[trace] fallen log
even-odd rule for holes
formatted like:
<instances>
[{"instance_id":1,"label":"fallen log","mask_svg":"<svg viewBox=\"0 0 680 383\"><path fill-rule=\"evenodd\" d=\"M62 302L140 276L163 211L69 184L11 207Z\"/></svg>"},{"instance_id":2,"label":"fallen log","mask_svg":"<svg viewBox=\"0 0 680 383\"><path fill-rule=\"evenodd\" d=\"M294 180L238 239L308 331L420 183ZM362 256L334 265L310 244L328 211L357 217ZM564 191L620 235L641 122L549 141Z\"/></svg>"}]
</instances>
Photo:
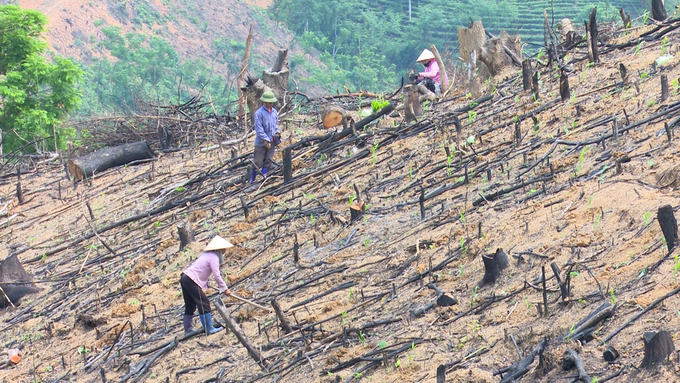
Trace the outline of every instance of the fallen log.
<instances>
[{"instance_id":1,"label":"fallen log","mask_svg":"<svg viewBox=\"0 0 680 383\"><path fill-rule=\"evenodd\" d=\"M329 105L324 108L320 114L324 128L332 128L342 124L345 125L351 119L351 115L347 111L340 107L335 105Z\"/></svg>"},{"instance_id":2,"label":"fallen log","mask_svg":"<svg viewBox=\"0 0 680 383\"><path fill-rule=\"evenodd\" d=\"M501 383L508 383L516 381L517 379L521 377L529 370L529 366L533 363L535 357L543 354L548 344L547 338L544 338L534 349L534 350L523 359L516 363L512 365L506 374L501 381Z\"/></svg>"},{"instance_id":3,"label":"fallen log","mask_svg":"<svg viewBox=\"0 0 680 383\"><path fill-rule=\"evenodd\" d=\"M152 150L146 142L140 141L107 148L94 152L78 158L68 160L68 167L69 171L75 180L78 181L92 177L95 173L103 171L113 167L128 164L134 161L149 159L154 158L154 154Z\"/></svg>"},{"instance_id":4,"label":"fallen log","mask_svg":"<svg viewBox=\"0 0 680 383\"><path fill-rule=\"evenodd\" d=\"M266 367L266 361L259 352L257 348L253 345L236 322L231 316L226 309L223 302L218 298L215 303L215 307L223 319L225 324L238 340L246 349L251 358L262 367Z\"/></svg>"},{"instance_id":5,"label":"fallen log","mask_svg":"<svg viewBox=\"0 0 680 383\"><path fill-rule=\"evenodd\" d=\"M581 381L585 383L591 383L592 381L591 377L586 373L584 368L583 363L578 354L571 348L564 352L563 359L563 364L562 366L564 370L568 370L575 366L578 372L578 376L575 381Z\"/></svg>"},{"instance_id":6,"label":"fallen log","mask_svg":"<svg viewBox=\"0 0 680 383\"><path fill-rule=\"evenodd\" d=\"M587 315L586 317L576 324L572 330L564 337L564 340L578 340L587 335L586 330L592 329L600 322L612 316L615 310L615 306L613 306L607 302Z\"/></svg>"}]
</instances>

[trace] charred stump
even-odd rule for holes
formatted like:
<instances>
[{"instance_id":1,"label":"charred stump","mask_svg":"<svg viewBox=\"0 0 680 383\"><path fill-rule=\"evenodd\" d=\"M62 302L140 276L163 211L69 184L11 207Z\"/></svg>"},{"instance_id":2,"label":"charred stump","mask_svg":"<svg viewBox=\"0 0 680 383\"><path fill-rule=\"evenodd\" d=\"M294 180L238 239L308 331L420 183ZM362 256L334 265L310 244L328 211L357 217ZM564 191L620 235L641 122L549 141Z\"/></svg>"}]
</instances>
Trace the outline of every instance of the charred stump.
<instances>
[{"instance_id":1,"label":"charred stump","mask_svg":"<svg viewBox=\"0 0 680 383\"><path fill-rule=\"evenodd\" d=\"M631 24L631 18L630 13L626 13L623 8L620 8L619 10L623 25L623 28L626 29L630 28Z\"/></svg>"},{"instance_id":2,"label":"charred stump","mask_svg":"<svg viewBox=\"0 0 680 383\"><path fill-rule=\"evenodd\" d=\"M664 330L657 333L651 332L646 332L643 337L645 349L645 353L643 361L640 367L644 367L646 369L652 369L660 363L668 359L668 358L675 349L673 341L669 332Z\"/></svg>"},{"instance_id":3,"label":"charred stump","mask_svg":"<svg viewBox=\"0 0 680 383\"><path fill-rule=\"evenodd\" d=\"M338 126L342 124L345 125L347 120L348 122L351 118L351 115L347 111L340 107L335 105L327 105L321 112L321 117L323 126L328 129Z\"/></svg>"},{"instance_id":4,"label":"charred stump","mask_svg":"<svg viewBox=\"0 0 680 383\"><path fill-rule=\"evenodd\" d=\"M527 373L536 356L542 356L544 352L548 345L548 339L544 338L534 349L531 353L515 364L511 366L506 374L501 381L501 383L509 383L517 381L525 374Z\"/></svg>"},{"instance_id":5,"label":"charred stump","mask_svg":"<svg viewBox=\"0 0 680 383\"><path fill-rule=\"evenodd\" d=\"M652 0L651 3L652 18L655 20L660 22L665 20L668 16L668 15L665 9L664 2L663 0Z\"/></svg>"},{"instance_id":6,"label":"charred stump","mask_svg":"<svg viewBox=\"0 0 680 383\"><path fill-rule=\"evenodd\" d=\"M674 212L672 206L666 205L659 208L657 214L657 219L661 227L669 252L672 251L675 246L678 242L678 227L676 218L674 216Z\"/></svg>"},{"instance_id":7,"label":"charred stump","mask_svg":"<svg viewBox=\"0 0 680 383\"><path fill-rule=\"evenodd\" d=\"M283 151L282 161L283 163L283 171L284 183L288 183L292 181L293 177L292 176L292 147L286 147Z\"/></svg>"},{"instance_id":8,"label":"charred stump","mask_svg":"<svg viewBox=\"0 0 680 383\"><path fill-rule=\"evenodd\" d=\"M561 99L563 103L568 102L571 97L568 78L567 74L564 69L561 70L560 79L560 91Z\"/></svg>"},{"instance_id":9,"label":"charred stump","mask_svg":"<svg viewBox=\"0 0 680 383\"><path fill-rule=\"evenodd\" d=\"M17 167L17 178L16 193L19 205L23 204L25 201L20 181L21 174L21 170Z\"/></svg>"},{"instance_id":10,"label":"charred stump","mask_svg":"<svg viewBox=\"0 0 680 383\"><path fill-rule=\"evenodd\" d=\"M95 174L116 166L128 164L134 161L149 159L154 158L154 154L152 150L146 142L140 141L107 148L94 152L78 158L68 160L68 167L71 174L76 181L80 181L91 177Z\"/></svg>"},{"instance_id":11,"label":"charred stump","mask_svg":"<svg viewBox=\"0 0 680 383\"><path fill-rule=\"evenodd\" d=\"M246 99L247 104L249 111L249 116L251 121L254 121L254 113L261 107L263 103L260 99L262 95L265 91L274 91L271 87L265 84L262 79L254 78L249 76L246 80L245 86L241 89ZM276 108L280 108L277 101L275 105Z\"/></svg>"},{"instance_id":12,"label":"charred stump","mask_svg":"<svg viewBox=\"0 0 680 383\"><path fill-rule=\"evenodd\" d=\"M532 89L532 77L533 71L531 63L531 60L527 59L522 62L522 71L523 85L523 89L524 91L528 91Z\"/></svg>"},{"instance_id":13,"label":"charred stump","mask_svg":"<svg viewBox=\"0 0 680 383\"><path fill-rule=\"evenodd\" d=\"M177 228L180 241L180 251L182 251L186 246L195 241L194 233L191 226L190 222L185 222L178 225Z\"/></svg>"},{"instance_id":14,"label":"charred stump","mask_svg":"<svg viewBox=\"0 0 680 383\"><path fill-rule=\"evenodd\" d=\"M289 322L275 298L272 298L270 302L281 324L281 326L285 334L292 332L292 329Z\"/></svg>"},{"instance_id":15,"label":"charred stump","mask_svg":"<svg viewBox=\"0 0 680 383\"><path fill-rule=\"evenodd\" d=\"M563 281L560 275L560 271L558 265L554 262L552 262L550 266L556 278L559 287L560 289L562 302L563 301L568 298L569 294L566 283Z\"/></svg>"},{"instance_id":16,"label":"charred stump","mask_svg":"<svg viewBox=\"0 0 680 383\"><path fill-rule=\"evenodd\" d=\"M589 19L589 30L590 36L589 34L590 39L587 43L592 47L593 59L594 64L599 62L599 56L597 43L598 33L597 21L596 17L597 7L594 7L590 14Z\"/></svg>"},{"instance_id":17,"label":"charred stump","mask_svg":"<svg viewBox=\"0 0 680 383\"><path fill-rule=\"evenodd\" d=\"M539 86L538 75L539 71L535 71L532 78L532 89L534 96L534 101L538 100L540 96Z\"/></svg>"},{"instance_id":18,"label":"charred stump","mask_svg":"<svg viewBox=\"0 0 680 383\"><path fill-rule=\"evenodd\" d=\"M253 345L235 320L231 316L222 302L218 299L215 306L220 315L224 319L225 324L247 351L250 357L257 363L262 366L265 366L265 361L257 348Z\"/></svg>"},{"instance_id":19,"label":"charred stump","mask_svg":"<svg viewBox=\"0 0 680 383\"><path fill-rule=\"evenodd\" d=\"M407 123L418 119L416 118L424 113L421 106L419 98L419 92L417 86L410 85L406 85L403 90L404 98L404 102L405 120Z\"/></svg>"},{"instance_id":20,"label":"charred stump","mask_svg":"<svg viewBox=\"0 0 680 383\"><path fill-rule=\"evenodd\" d=\"M668 79L666 74L662 74L660 77L661 85L661 102L665 101L669 98L669 94Z\"/></svg>"},{"instance_id":21,"label":"charred stump","mask_svg":"<svg viewBox=\"0 0 680 383\"><path fill-rule=\"evenodd\" d=\"M507 256L501 248L497 248L496 252L492 255L488 255L484 254L482 257L485 269L485 273L482 282L484 284L492 284L496 282L499 277L502 270L508 266L508 261Z\"/></svg>"},{"instance_id":22,"label":"charred stump","mask_svg":"<svg viewBox=\"0 0 680 383\"><path fill-rule=\"evenodd\" d=\"M439 365L436 371L436 383L445 383L446 381L446 365L442 364L443 365Z\"/></svg>"},{"instance_id":23,"label":"charred stump","mask_svg":"<svg viewBox=\"0 0 680 383\"><path fill-rule=\"evenodd\" d=\"M8 306L13 306L19 302L21 298L29 294L37 292L41 290L32 283L32 276L25 270L15 254L13 254L0 261L0 287L2 291L0 291L0 308L4 308Z\"/></svg>"}]
</instances>

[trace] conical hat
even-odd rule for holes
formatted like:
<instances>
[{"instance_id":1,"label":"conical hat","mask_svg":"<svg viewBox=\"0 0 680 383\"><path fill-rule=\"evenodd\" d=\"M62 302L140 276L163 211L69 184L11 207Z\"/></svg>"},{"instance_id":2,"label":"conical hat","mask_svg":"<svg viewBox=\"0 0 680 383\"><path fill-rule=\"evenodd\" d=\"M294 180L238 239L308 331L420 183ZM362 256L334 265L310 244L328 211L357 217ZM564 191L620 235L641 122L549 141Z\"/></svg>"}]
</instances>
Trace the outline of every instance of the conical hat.
<instances>
[{"instance_id":1,"label":"conical hat","mask_svg":"<svg viewBox=\"0 0 680 383\"><path fill-rule=\"evenodd\" d=\"M234 246L229 242L229 241L219 236L215 236L205 248L204 251L208 251L215 250L226 249Z\"/></svg>"},{"instance_id":2,"label":"conical hat","mask_svg":"<svg viewBox=\"0 0 680 383\"><path fill-rule=\"evenodd\" d=\"M434 54L429 50L425 48L416 61L419 62L426 62L431 60L436 58L435 57Z\"/></svg>"}]
</instances>

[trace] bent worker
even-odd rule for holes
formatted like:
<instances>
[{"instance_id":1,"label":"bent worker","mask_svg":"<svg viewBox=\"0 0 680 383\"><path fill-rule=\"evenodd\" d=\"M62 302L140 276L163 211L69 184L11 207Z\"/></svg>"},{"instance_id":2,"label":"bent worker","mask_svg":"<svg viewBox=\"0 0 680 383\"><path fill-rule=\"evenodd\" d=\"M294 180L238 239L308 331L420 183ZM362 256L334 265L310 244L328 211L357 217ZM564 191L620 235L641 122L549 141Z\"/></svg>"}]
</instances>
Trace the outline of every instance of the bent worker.
<instances>
[{"instance_id":1,"label":"bent worker","mask_svg":"<svg viewBox=\"0 0 680 383\"><path fill-rule=\"evenodd\" d=\"M439 96L441 87L441 80L440 69L438 64L432 51L425 48L416 61L425 65L425 71L419 73L417 78L418 84L422 84L427 88L438 96ZM448 77L444 74L447 85L448 83Z\"/></svg>"},{"instance_id":2,"label":"bent worker","mask_svg":"<svg viewBox=\"0 0 680 383\"><path fill-rule=\"evenodd\" d=\"M265 91L260 99L264 104L254 113L254 129L256 133L253 159L256 167L251 170L250 184L255 181L258 171L264 176L277 165L273 161L274 151L274 147L280 143L280 133L278 129L278 114L273 105L277 100L273 92Z\"/></svg>"},{"instance_id":3,"label":"bent worker","mask_svg":"<svg viewBox=\"0 0 680 383\"><path fill-rule=\"evenodd\" d=\"M193 315L197 308L202 326L207 334L212 334L222 330L222 327L213 327L211 316L211 308L209 300L203 290L207 288L207 282L211 274L213 275L218 287L220 294L224 293L227 296L232 296L230 291L222 278L219 267L224 264L224 254L227 248L234 247L231 243L225 239L219 236L215 236L204 249L201 255L181 274L180 283L185 304L185 311L183 319L183 323L185 335L193 331L192 326Z\"/></svg>"}]
</instances>

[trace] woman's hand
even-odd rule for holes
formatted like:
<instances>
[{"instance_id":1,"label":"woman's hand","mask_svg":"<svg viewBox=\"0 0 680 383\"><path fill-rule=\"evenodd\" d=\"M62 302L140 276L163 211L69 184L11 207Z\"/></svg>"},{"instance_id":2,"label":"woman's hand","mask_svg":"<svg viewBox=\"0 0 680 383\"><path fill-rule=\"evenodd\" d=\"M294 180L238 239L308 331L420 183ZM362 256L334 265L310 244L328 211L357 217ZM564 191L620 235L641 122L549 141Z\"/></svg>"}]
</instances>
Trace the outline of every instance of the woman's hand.
<instances>
[{"instance_id":1,"label":"woman's hand","mask_svg":"<svg viewBox=\"0 0 680 383\"><path fill-rule=\"evenodd\" d=\"M225 296L230 297L232 296L231 291L228 289L226 289L223 293Z\"/></svg>"}]
</instances>

